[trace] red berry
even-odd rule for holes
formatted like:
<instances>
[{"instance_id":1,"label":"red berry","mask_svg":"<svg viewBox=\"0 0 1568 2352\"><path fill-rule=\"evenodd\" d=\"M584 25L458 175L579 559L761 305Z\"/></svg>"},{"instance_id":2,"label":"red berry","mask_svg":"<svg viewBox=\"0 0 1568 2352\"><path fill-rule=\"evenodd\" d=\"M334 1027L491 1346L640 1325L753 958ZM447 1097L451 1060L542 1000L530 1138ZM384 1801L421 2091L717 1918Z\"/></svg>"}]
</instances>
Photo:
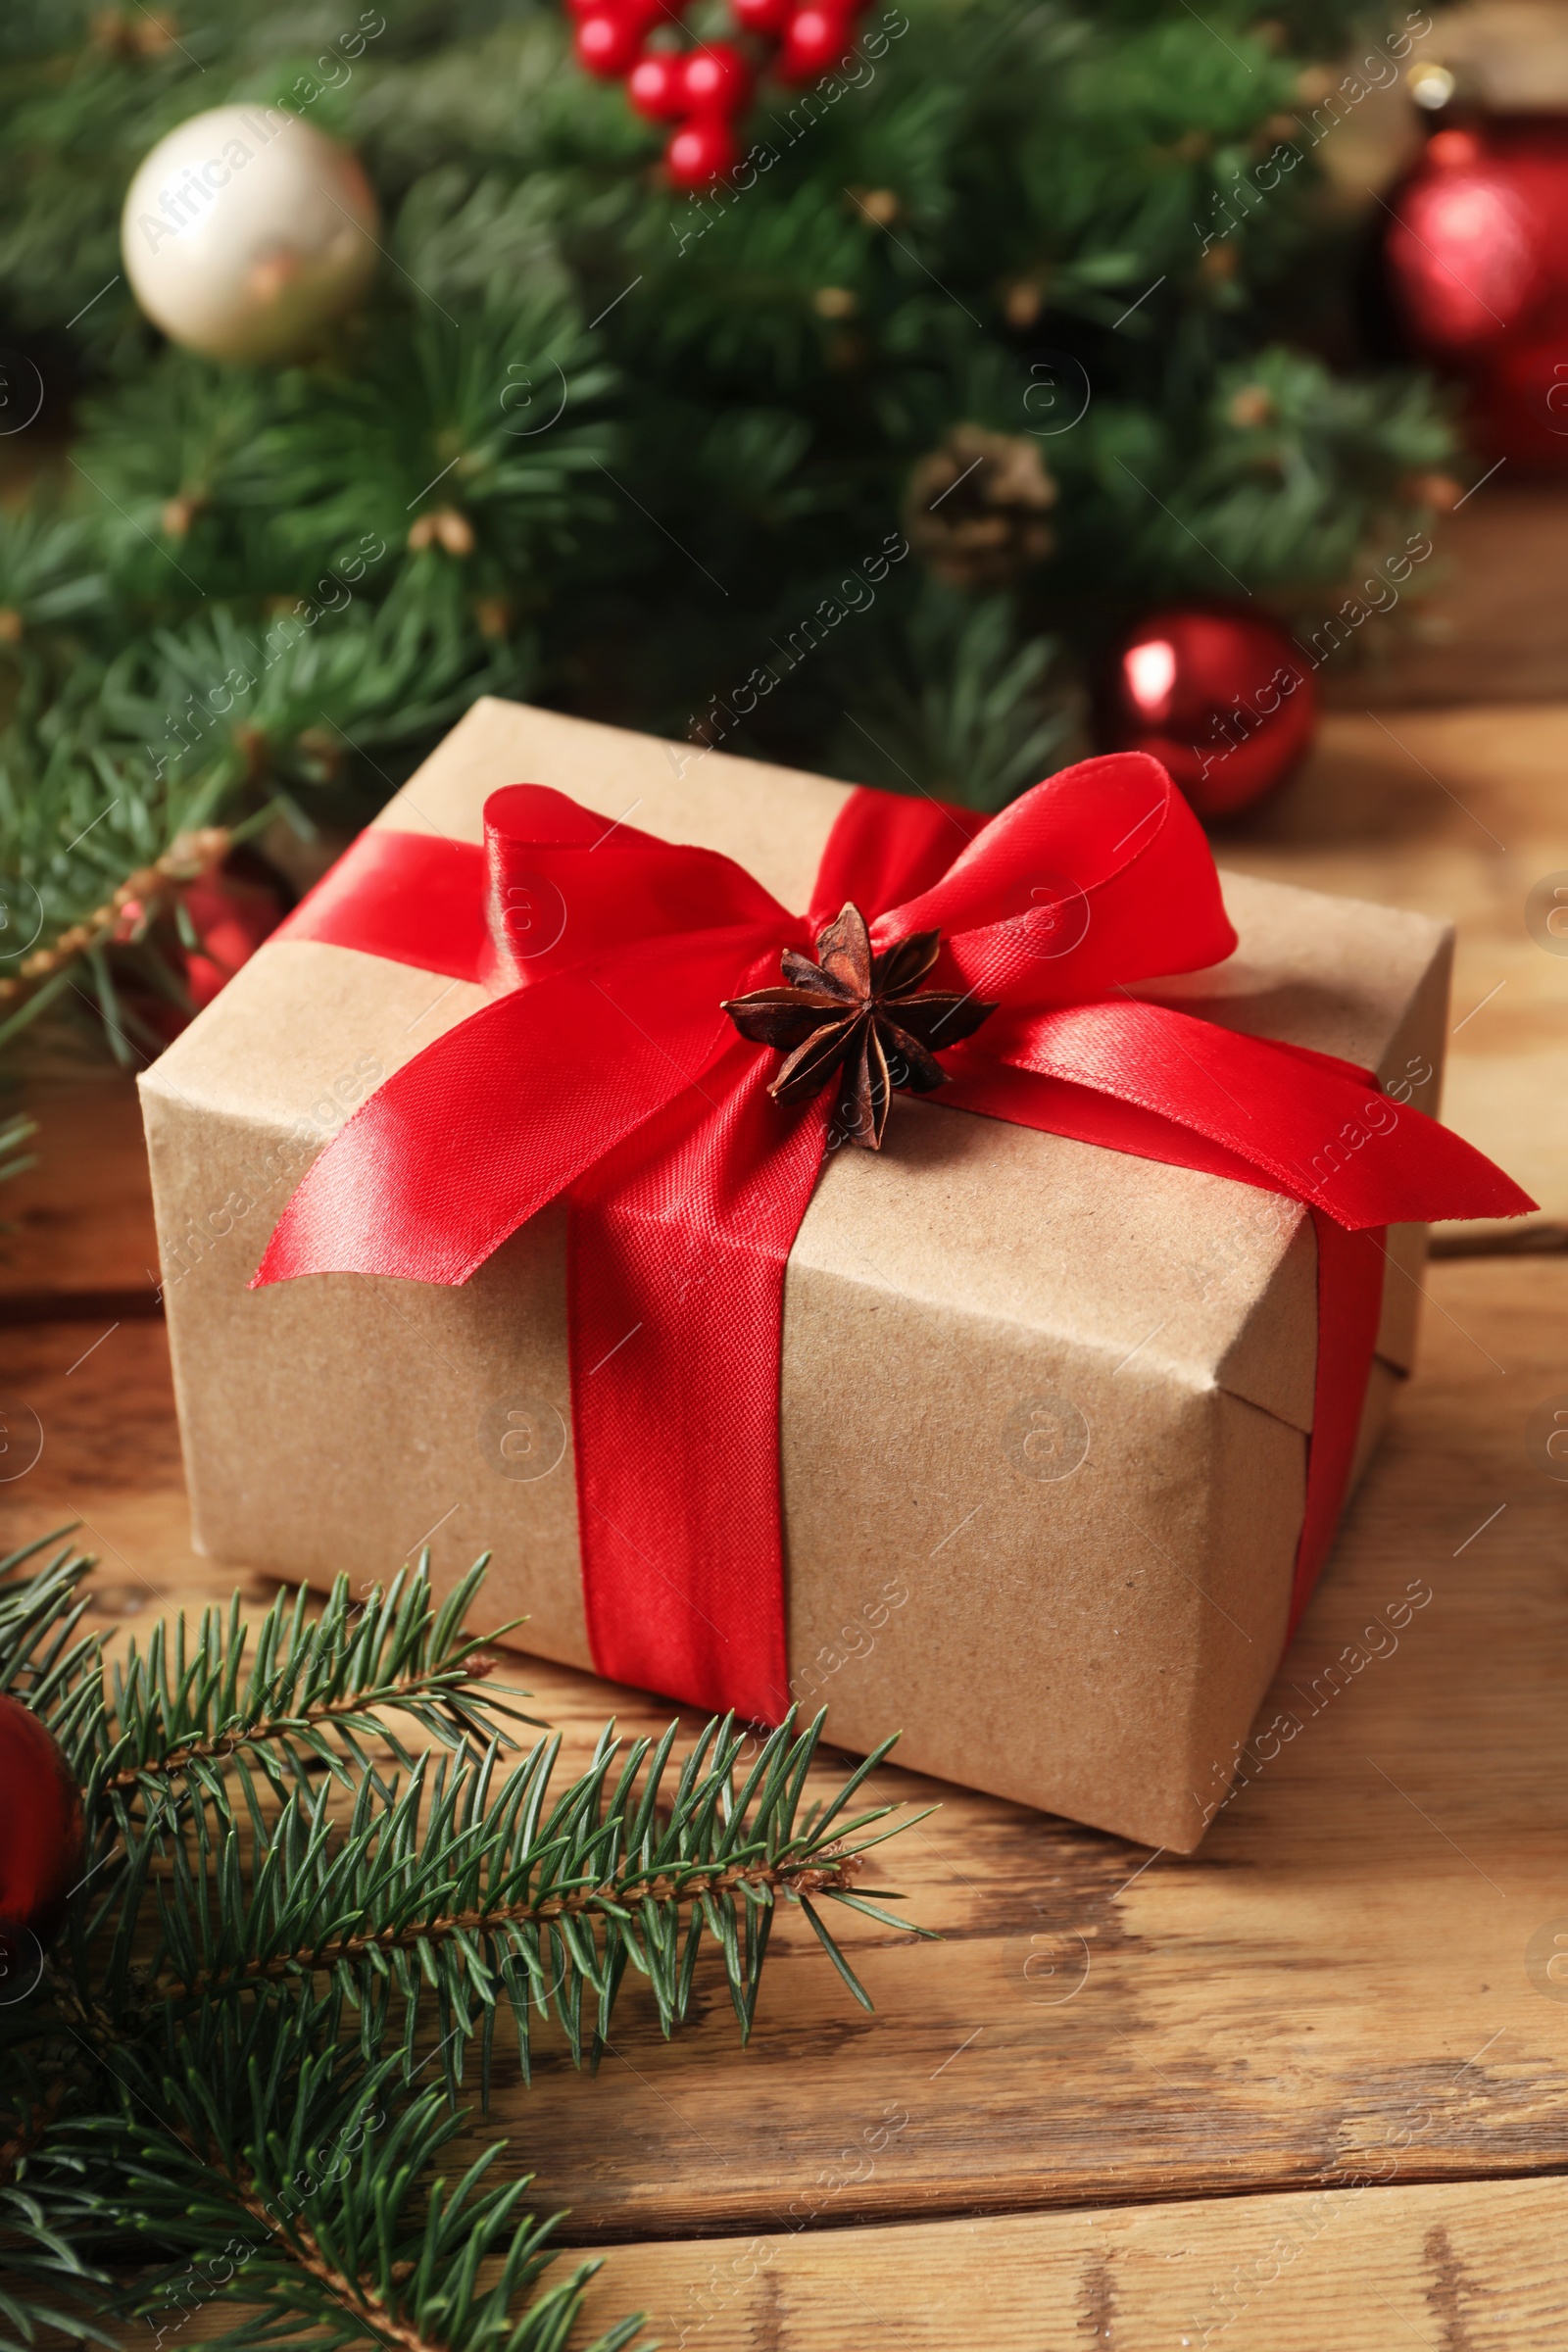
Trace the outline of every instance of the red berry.
<instances>
[{"instance_id":1,"label":"red berry","mask_svg":"<svg viewBox=\"0 0 1568 2352\"><path fill-rule=\"evenodd\" d=\"M837 66L849 54L854 38L847 15L841 7L808 5L798 9L791 21L774 70L786 80L807 80Z\"/></svg>"},{"instance_id":2,"label":"red berry","mask_svg":"<svg viewBox=\"0 0 1568 2352\"><path fill-rule=\"evenodd\" d=\"M739 159L740 149L726 122L719 116L701 116L684 125L671 139L665 151L666 172L674 186L695 190L708 184L712 178L732 169Z\"/></svg>"},{"instance_id":3,"label":"red berry","mask_svg":"<svg viewBox=\"0 0 1568 2352\"><path fill-rule=\"evenodd\" d=\"M685 110L691 114L727 116L740 111L749 99L752 78L748 65L738 50L725 42L713 42L688 52L681 61L681 91Z\"/></svg>"},{"instance_id":4,"label":"red berry","mask_svg":"<svg viewBox=\"0 0 1568 2352\"><path fill-rule=\"evenodd\" d=\"M578 62L590 73L605 78L618 78L629 73L641 54L645 30L644 22L632 14L600 9L580 19L573 43Z\"/></svg>"},{"instance_id":5,"label":"red berry","mask_svg":"<svg viewBox=\"0 0 1568 2352\"><path fill-rule=\"evenodd\" d=\"M657 121L679 118L686 110L682 90L684 58L661 52L652 52L641 57L631 72L628 82L628 95L633 108L648 119Z\"/></svg>"},{"instance_id":6,"label":"red berry","mask_svg":"<svg viewBox=\"0 0 1568 2352\"><path fill-rule=\"evenodd\" d=\"M731 0L732 12L739 27L743 30L762 36L779 36L786 30L794 9L794 0Z\"/></svg>"},{"instance_id":7,"label":"red berry","mask_svg":"<svg viewBox=\"0 0 1568 2352\"><path fill-rule=\"evenodd\" d=\"M0 1996L20 1994L36 1957L9 1931L23 1930L46 1944L61 1922L68 1897L81 1876L84 1846L82 1799L63 1753L41 1720L15 1697L0 1694L0 1786L6 1800L0 1811L0 1966L8 1972L0 1982Z\"/></svg>"}]
</instances>

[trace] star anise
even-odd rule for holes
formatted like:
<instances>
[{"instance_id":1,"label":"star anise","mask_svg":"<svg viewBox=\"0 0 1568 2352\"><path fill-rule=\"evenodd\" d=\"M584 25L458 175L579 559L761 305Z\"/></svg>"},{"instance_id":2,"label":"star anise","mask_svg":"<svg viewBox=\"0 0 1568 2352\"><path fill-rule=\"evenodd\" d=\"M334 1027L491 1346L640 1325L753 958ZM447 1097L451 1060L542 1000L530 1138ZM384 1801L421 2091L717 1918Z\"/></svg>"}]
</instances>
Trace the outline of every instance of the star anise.
<instances>
[{"instance_id":1,"label":"star anise","mask_svg":"<svg viewBox=\"0 0 1568 2352\"><path fill-rule=\"evenodd\" d=\"M873 954L865 918L858 906L848 902L837 918L817 935L817 962L791 949L781 956L784 986L757 991L722 1005L743 1037L788 1054L768 1091L785 1105L809 1100L842 1071L834 1123L848 1140L870 1150L880 1149L893 1091L902 1088L925 1094L949 1082L934 1054L973 1033L996 1007L973 997L918 987L936 961L941 941L938 931L910 935L880 954Z\"/></svg>"}]
</instances>

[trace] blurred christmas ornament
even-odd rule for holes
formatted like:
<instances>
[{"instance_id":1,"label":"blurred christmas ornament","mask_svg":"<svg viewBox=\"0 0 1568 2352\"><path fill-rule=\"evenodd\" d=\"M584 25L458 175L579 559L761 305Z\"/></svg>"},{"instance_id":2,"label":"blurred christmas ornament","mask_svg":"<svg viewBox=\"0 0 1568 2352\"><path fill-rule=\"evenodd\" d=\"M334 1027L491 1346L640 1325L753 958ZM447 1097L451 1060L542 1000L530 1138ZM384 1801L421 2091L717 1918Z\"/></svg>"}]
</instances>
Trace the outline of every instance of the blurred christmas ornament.
<instances>
[{"instance_id":1,"label":"blurred christmas ornament","mask_svg":"<svg viewBox=\"0 0 1568 2352\"><path fill-rule=\"evenodd\" d=\"M131 181L121 221L125 273L145 314L176 342L220 360L253 364L285 360L307 349L324 324L347 310L368 284L376 263L377 207L366 176L354 155L304 122L274 107L234 105L198 114L151 149Z\"/></svg>"},{"instance_id":2,"label":"blurred christmas ornament","mask_svg":"<svg viewBox=\"0 0 1568 2352\"><path fill-rule=\"evenodd\" d=\"M1108 749L1146 751L1161 760L1198 813L1206 818L1226 816L1251 804L1283 780L1312 739L1317 713L1317 696L1311 662L1278 625L1252 612L1222 608L1171 607L1151 614L1124 641L1112 666L1105 717Z\"/></svg>"},{"instance_id":3,"label":"blurred christmas ornament","mask_svg":"<svg viewBox=\"0 0 1568 2352\"><path fill-rule=\"evenodd\" d=\"M168 968L182 976L193 1011L202 1011L282 919L285 907L276 880L265 862L244 849L228 851L222 861L181 882L173 892L151 890L145 898L131 897L121 902L113 940L122 946L148 939ZM117 986L141 1022L171 1043L186 1024L191 1014L131 964L117 973ZM298 740L302 751L317 750L307 739L318 730L306 730ZM336 747L323 733L321 747L329 753Z\"/></svg>"},{"instance_id":4,"label":"blurred christmas ornament","mask_svg":"<svg viewBox=\"0 0 1568 2352\"><path fill-rule=\"evenodd\" d=\"M0 1964L7 1972L0 1980L0 1998L12 2000L29 1987L22 1980L42 1961L27 1937L46 1945L60 1924L69 1894L80 1879L84 1853L83 1799L64 1754L42 1721L16 1697L0 1694L0 1787L6 1801L0 1808Z\"/></svg>"},{"instance_id":5,"label":"blurred christmas ornament","mask_svg":"<svg viewBox=\"0 0 1568 2352\"><path fill-rule=\"evenodd\" d=\"M969 422L953 427L940 447L918 462L911 472L905 508L905 528L911 545L936 578L961 589L1006 586L1051 552L1054 536L1044 518L1058 493L1032 437L999 434Z\"/></svg>"},{"instance_id":6,"label":"blurred christmas ornament","mask_svg":"<svg viewBox=\"0 0 1568 2352\"><path fill-rule=\"evenodd\" d=\"M186 986L197 1011L206 1007L282 920L283 908L276 892L269 883L220 869L189 886L182 894L184 911L199 943L197 949L186 948L184 957Z\"/></svg>"},{"instance_id":7,"label":"blurred christmas ornament","mask_svg":"<svg viewBox=\"0 0 1568 2352\"><path fill-rule=\"evenodd\" d=\"M1396 305L1422 356L1459 375L1468 385L1473 422L1492 455L1551 466L1568 463L1568 122L1544 115L1444 126L1433 134L1418 167L1396 194L1385 251Z\"/></svg>"},{"instance_id":8,"label":"blurred christmas ornament","mask_svg":"<svg viewBox=\"0 0 1568 2352\"><path fill-rule=\"evenodd\" d=\"M673 186L695 192L734 169L742 153L733 125L750 104L759 71L769 70L786 83L811 80L843 62L854 46L854 24L866 0L730 0L740 45L720 39L701 40L686 49L647 45L651 32L667 42L669 24L678 23L678 8L661 0L567 0L568 12L577 22L572 45L579 65L600 78L625 78L632 108L650 121L681 123L665 147L666 175ZM871 215L886 222L893 213Z\"/></svg>"}]
</instances>

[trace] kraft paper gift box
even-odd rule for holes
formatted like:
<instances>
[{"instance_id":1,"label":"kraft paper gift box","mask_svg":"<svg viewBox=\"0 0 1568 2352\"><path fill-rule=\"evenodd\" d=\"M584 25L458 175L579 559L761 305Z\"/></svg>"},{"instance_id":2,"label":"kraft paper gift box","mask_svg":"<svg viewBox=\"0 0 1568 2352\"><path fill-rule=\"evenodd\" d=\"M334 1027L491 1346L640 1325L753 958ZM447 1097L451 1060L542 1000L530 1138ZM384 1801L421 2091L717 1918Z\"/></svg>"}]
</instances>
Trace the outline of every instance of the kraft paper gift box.
<instances>
[{"instance_id":1,"label":"kraft paper gift box","mask_svg":"<svg viewBox=\"0 0 1568 2352\"><path fill-rule=\"evenodd\" d=\"M1314 1402L1317 1250L1311 1217L1298 1202L1240 1183L899 1097L883 1152L830 1153L786 1270L781 1442L791 1689L808 1714L825 1703L829 1739L856 1751L901 1731L901 1763L1177 1851L1197 1846L1285 1642ZM579 1578L569 1417L564 1207L533 1217L461 1289L339 1274L247 1290L278 1215L313 1157L380 1080L487 1001L478 987L320 940L269 942L142 1079L174 1373L197 1546L229 1562L318 1582L387 1576L427 1540L445 1583L489 1549L492 1622L526 1614L518 1644L572 1666L591 1665ZM736 858L787 907L804 907L846 785L488 700L473 708L376 821L478 844L487 794L519 779L557 787L604 817ZM1451 935L1428 918L1228 874L1223 893L1242 944L1228 963L1136 992L1242 1031L1321 1050L1372 1069L1396 1100L1437 1106ZM1424 1228L1396 1228L1356 1465L1364 1463L1411 1352Z\"/></svg>"}]
</instances>

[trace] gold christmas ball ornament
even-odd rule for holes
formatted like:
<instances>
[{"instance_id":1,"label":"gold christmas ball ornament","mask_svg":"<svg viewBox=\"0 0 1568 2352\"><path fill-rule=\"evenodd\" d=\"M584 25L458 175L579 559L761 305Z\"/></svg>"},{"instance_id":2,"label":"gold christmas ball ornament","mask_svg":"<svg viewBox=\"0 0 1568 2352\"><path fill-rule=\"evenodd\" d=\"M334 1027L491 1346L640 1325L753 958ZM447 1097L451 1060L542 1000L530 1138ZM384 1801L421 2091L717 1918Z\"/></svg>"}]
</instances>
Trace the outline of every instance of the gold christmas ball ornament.
<instances>
[{"instance_id":1,"label":"gold christmas ball ornament","mask_svg":"<svg viewBox=\"0 0 1568 2352\"><path fill-rule=\"evenodd\" d=\"M369 281L376 263L377 205L358 159L331 139L279 108L258 104L223 106L194 117L162 139L145 158L131 182L122 214L122 238L126 276L144 313L176 343L216 359L250 364L284 361L308 349L324 324L348 310Z\"/></svg>"}]
</instances>

